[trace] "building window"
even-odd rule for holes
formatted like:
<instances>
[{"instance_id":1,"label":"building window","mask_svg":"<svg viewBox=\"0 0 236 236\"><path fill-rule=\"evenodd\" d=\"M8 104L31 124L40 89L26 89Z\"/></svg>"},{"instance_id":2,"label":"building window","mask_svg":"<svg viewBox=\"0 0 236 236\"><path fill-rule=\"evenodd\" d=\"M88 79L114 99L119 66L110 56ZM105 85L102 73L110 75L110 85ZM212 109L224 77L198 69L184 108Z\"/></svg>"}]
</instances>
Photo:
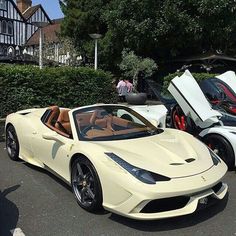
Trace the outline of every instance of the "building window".
<instances>
[{"instance_id":1,"label":"building window","mask_svg":"<svg viewBox=\"0 0 236 236\"><path fill-rule=\"evenodd\" d=\"M5 0L0 0L0 9L5 10L7 9L7 3L6 5L7 1Z\"/></svg>"},{"instance_id":2,"label":"building window","mask_svg":"<svg viewBox=\"0 0 236 236\"><path fill-rule=\"evenodd\" d=\"M0 33L4 34L13 35L13 23L11 21L7 22L4 20L2 21L0 21Z\"/></svg>"},{"instance_id":3,"label":"building window","mask_svg":"<svg viewBox=\"0 0 236 236\"><path fill-rule=\"evenodd\" d=\"M13 35L13 26L12 22L8 22L8 32L7 32L9 35Z\"/></svg>"},{"instance_id":4,"label":"building window","mask_svg":"<svg viewBox=\"0 0 236 236\"><path fill-rule=\"evenodd\" d=\"M7 55L7 47L5 45L3 48L3 55Z\"/></svg>"},{"instance_id":5,"label":"building window","mask_svg":"<svg viewBox=\"0 0 236 236\"><path fill-rule=\"evenodd\" d=\"M7 25L6 21L2 21L2 33L6 34L7 32Z\"/></svg>"}]
</instances>

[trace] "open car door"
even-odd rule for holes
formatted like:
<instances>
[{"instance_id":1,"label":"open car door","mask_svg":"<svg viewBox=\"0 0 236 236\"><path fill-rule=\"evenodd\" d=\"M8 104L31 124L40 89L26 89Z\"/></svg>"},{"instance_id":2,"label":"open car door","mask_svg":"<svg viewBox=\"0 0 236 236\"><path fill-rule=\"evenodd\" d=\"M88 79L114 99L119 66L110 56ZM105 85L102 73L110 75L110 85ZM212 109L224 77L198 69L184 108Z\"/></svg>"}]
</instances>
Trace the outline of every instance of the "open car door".
<instances>
[{"instance_id":1,"label":"open car door","mask_svg":"<svg viewBox=\"0 0 236 236\"><path fill-rule=\"evenodd\" d=\"M234 93L233 97L234 95L236 100L236 75L234 71L228 71L224 73L220 75L219 75L215 77L219 79L228 85L233 91L235 94Z\"/></svg>"},{"instance_id":2,"label":"open car door","mask_svg":"<svg viewBox=\"0 0 236 236\"><path fill-rule=\"evenodd\" d=\"M218 117L223 116L219 112L213 109L207 100L195 79L187 69L184 74L180 77L176 76L170 83L168 90L176 100L183 111L185 115L191 117L195 124L201 128L205 128L210 126L215 123L218 123L219 121Z\"/></svg>"}]
</instances>

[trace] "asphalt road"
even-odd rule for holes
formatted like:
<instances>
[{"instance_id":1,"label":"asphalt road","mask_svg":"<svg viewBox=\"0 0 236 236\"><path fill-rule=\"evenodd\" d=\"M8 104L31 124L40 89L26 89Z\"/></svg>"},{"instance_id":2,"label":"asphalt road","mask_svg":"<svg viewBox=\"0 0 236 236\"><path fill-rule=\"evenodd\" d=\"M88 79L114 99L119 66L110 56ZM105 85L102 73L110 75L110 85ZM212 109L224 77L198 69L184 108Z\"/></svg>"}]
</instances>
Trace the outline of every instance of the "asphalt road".
<instances>
[{"instance_id":1,"label":"asphalt road","mask_svg":"<svg viewBox=\"0 0 236 236\"><path fill-rule=\"evenodd\" d=\"M228 236L232 235L236 235L236 172L228 172L224 181L228 183L230 189L228 198L219 204L200 211L191 215L170 219L155 221L138 221L132 220L113 214L106 212L96 215L82 210L77 204L69 187L57 178L45 171L24 163L11 161L7 156L4 143L0 143L0 236L4 236L13 235L9 231L15 228L20 228L26 236L64 236L99 235L103 236L108 235L130 235L160 235L176 236L195 235L219 236L224 235Z\"/></svg>"}]
</instances>

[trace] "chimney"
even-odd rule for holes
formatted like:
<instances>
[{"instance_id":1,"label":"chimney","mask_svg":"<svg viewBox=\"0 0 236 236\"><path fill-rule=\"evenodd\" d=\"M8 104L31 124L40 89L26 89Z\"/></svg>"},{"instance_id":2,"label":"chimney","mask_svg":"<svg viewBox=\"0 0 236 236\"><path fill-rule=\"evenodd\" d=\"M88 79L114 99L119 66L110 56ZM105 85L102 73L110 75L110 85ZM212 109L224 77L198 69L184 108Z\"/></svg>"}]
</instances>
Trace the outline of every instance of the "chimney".
<instances>
[{"instance_id":1,"label":"chimney","mask_svg":"<svg viewBox=\"0 0 236 236\"><path fill-rule=\"evenodd\" d=\"M16 0L17 6L20 12L22 13L30 7L32 6L32 0Z\"/></svg>"}]
</instances>

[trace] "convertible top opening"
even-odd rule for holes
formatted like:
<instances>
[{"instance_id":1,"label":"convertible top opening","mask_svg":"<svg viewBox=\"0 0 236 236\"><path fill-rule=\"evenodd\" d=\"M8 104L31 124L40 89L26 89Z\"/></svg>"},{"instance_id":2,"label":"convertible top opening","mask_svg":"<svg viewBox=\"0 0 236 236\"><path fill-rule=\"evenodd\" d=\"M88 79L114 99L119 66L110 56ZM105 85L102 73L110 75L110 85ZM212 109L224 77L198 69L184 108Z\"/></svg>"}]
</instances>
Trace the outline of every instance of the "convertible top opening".
<instances>
[{"instance_id":1,"label":"convertible top opening","mask_svg":"<svg viewBox=\"0 0 236 236\"><path fill-rule=\"evenodd\" d=\"M101 141L118 140L136 138L148 136L160 133L160 130L153 126L151 123L134 111L126 107L120 106L100 106L83 109L74 112L74 118L75 124L77 128L79 139L91 141L92 140L96 141L103 140Z\"/></svg>"}]
</instances>

